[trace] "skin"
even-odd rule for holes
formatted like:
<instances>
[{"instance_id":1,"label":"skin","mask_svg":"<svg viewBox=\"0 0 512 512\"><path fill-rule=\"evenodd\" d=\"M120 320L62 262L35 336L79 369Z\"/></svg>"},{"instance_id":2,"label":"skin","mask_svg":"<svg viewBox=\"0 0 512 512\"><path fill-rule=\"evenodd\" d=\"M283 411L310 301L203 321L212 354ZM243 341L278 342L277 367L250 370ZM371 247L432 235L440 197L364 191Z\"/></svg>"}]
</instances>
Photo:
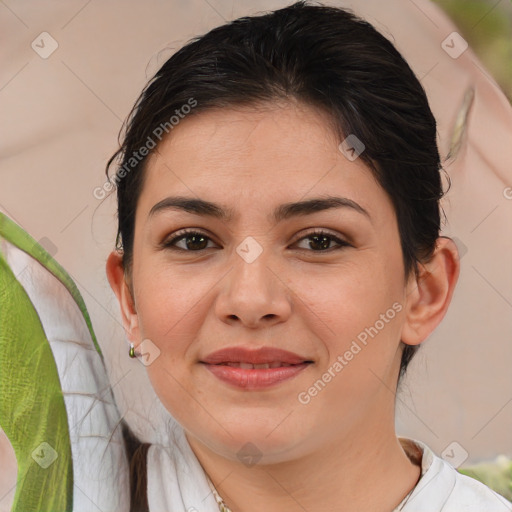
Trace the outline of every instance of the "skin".
<instances>
[{"instance_id":1,"label":"skin","mask_svg":"<svg viewBox=\"0 0 512 512\"><path fill-rule=\"evenodd\" d=\"M148 338L161 352L146 368L153 386L163 404L185 429L189 443L225 501L235 512L316 510L335 511L390 511L416 485L421 469L409 460L394 432L395 394L402 347L399 340L415 346L425 340L446 314L459 273L457 250L451 239L439 238L433 259L422 266L419 280L412 274L406 281L397 223L391 201L361 160L349 161L338 148L340 142L321 113L302 104L292 103L255 109L245 108L210 111L185 118L148 160L146 180L137 206L132 268L125 273L120 254L114 250L107 260L107 276L120 304L127 338L136 345ZM232 387L213 376L199 361L211 352L230 346L272 346L292 351L315 362L297 376L266 390L252 391ZM307 405L299 402L297 394L308 390L350 347L356 336L374 323L397 302L402 308ZM274 223L269 216L278 205L328 195L346 197L359 204L369 216L347 207L330 209ZM169 209L150 216L151 207L167 197L177 195L206 199L233 210L235 217L227 221ZM183 228L195 228L210 238L198 249L193 240L175 242L182 252L160 245ZM235 251L249 235L257 241L263 252L250 264ZM340 247L333 238L325 250L305 236L319 228L351 244ZM246 466L236 455L248 441L262 454L256 465Z\"/></svg>"}]
</instances>

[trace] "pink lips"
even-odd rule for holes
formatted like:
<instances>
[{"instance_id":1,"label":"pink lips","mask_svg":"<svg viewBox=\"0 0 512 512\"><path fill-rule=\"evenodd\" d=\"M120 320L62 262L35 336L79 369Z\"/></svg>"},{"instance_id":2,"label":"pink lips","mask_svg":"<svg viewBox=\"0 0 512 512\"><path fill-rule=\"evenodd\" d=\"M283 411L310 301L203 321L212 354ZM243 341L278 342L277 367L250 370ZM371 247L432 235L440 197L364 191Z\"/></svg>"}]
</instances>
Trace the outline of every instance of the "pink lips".
<instances>
[{"instance_id":1,"label":"pink lips","mask_svg":"<svg viewBox=\"0 0 512 512\"><path fill-rule=\"evenodd\" d=\"M271 347L262 347L258 349L248 349L240 347L231 347L214 352L201 361L209 371L222 381L240 388L250 390L261 389L269 387L294 377L306 368L312 361L291 352Z\"/></svg>"}]
</instances>

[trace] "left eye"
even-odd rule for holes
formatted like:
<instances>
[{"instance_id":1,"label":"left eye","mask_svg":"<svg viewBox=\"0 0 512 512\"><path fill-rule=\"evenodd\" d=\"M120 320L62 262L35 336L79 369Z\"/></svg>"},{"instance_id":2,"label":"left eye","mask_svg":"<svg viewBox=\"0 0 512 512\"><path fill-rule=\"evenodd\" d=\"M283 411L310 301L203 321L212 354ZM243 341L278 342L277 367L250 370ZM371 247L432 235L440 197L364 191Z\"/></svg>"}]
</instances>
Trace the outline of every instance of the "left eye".
<instances>
[{"instance_id":1,"label":"left eye","mask_svg":"<svg viewBox=\"0 0 512 512\"><path fill-rule=\"evenodd\" d=\"M336 250L350 245L349 243L327 232L323 231L315 231L305 236L298 240L298 242L309 239L309 247L311 248L320 246L321 250L315 250L312 252L325 252L332 249ZM339 246L334 248L328 247L332 241L336 242Z\"/></svg>"},{"instance_id":2,"label":"left eye","mask_svg":"<svg viewBox=\"0 0 512 512\"><path fill-rule=\"evenodd\" d=\"M163 247L167 248L189 252L198 252L207 248L208 241L213 241L206 235L197 231L183 231L163 243ZM296 243L309 239L309 248L316 252L326 252L332 249L339 249L350 245L349 243L325 231L315 231L299 239ZM184 242L185 247L178 247L178 242ZM338 247L329 247L334 240Z\"/></svg>"}]
</instances>

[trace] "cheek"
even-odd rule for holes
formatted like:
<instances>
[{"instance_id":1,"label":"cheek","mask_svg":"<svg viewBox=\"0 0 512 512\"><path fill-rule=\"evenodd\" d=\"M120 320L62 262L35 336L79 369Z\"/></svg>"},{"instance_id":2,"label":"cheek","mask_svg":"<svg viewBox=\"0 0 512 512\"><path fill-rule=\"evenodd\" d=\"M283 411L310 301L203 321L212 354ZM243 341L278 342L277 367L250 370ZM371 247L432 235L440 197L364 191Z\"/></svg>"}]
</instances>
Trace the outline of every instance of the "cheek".
<instances>
[{"instance_id":1,"label":"cheek","mask_svg":"<svg viewBox=\"0 0 512 512\"><path fill-rule=\"evenodd\" d=\"M309 310L315 313L308 316L312 323L307 327L315 334L320 334L328 355L319 369L320 379L329 384L319 393L317 388L323 389L322 383L311 382L311 388L301 390L313 397L321 394L323 398L314 403L312 410L317 407L331 418L333 425L337 424L339 410L324 411L322 403L335 403L346 404L345 413L352 410L355 415L364 413L363 404L368 404L383 388L382 381L392 388L394 380L393 366L396 361L404 310L401 260L384 264L382 259L370 257L363 263L362 257L358 263L331 274L330 279L318 280L319 286L310 289L307 299Z\"/></svg>"},{"instance_id":2,"label":"cheek","mask_svg":"<svg viewBox=\"0 0 512 512\"><path fill-rule=\"evenodd\" d=\"M335 269L328 269L322 274L310 272L297 279L303 280L302 293L297 293L313 314L308 314L312 318L317 317L323 325L326 341L332 349L340 349L366 329L378 322L377 327L381 327L381 315L385 314L386 330L392 324L391 320L395 320L397 305L393 310L393 304L400 300L403 294L403 287L400 278L401 266L395 262L383 263L383 259L368 255L358 255L353 262Z\"/></svg>"},{"instance_id":3,"label":"cheek","mask_svg":"<svg viewBox=\"0 0 512 512\"><path fill-rule=\"evenodd\" d=\"M141 339L149 339L158 349L158 356L146 368L147 374L155 391L164 405L179 421L190 407L189 396L183 389L191 387L191 383L195 341L201 338L200 331L206 312L205 308L208 298L208 292L214 284L204 274L192 276L169 268L159 269L154 265L147 265L152 271L139 274L139 283L144 283L137 294L137 309ZM201 411L193 411L195 415L200 415Z\"/></svg>"},{"instance_id":4,"label":"cheek","mask_svg":"<svg viewBox=\"0 0 512 512\"><path fill-rule=\"evenodd\" d=\"M137 275L139 284L136 299L141 339L149 339L156 344L167 361L183 359L185 353L194 340L200 337L198 333L205 319L211 294L218 279L218 272L214 272L203 269L182 267L156 264L152 262L144 266L142 271Z\"/></svg>"}]
</instances>

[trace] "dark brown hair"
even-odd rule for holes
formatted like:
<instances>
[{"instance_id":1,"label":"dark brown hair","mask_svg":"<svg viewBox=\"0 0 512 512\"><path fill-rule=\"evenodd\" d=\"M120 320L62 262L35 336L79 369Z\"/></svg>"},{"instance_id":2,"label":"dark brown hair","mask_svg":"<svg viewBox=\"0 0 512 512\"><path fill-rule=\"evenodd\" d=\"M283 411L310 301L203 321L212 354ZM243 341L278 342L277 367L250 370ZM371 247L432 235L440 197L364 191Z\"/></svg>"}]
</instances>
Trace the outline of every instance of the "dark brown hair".
<instances>
[{"instance_id":1,"label":"dark brown hair","mask_svg":"<svg viewBox=\"0 0 512 512\"><path fill-rule=\"evenodd\" d=\"M149 507L147 499L147 453L151 444L140 442L130 429L126 422L122 419L121 424L124 441L129 464L130 505L130 512L149 512Z\"/></svg>"}]
</instances>

